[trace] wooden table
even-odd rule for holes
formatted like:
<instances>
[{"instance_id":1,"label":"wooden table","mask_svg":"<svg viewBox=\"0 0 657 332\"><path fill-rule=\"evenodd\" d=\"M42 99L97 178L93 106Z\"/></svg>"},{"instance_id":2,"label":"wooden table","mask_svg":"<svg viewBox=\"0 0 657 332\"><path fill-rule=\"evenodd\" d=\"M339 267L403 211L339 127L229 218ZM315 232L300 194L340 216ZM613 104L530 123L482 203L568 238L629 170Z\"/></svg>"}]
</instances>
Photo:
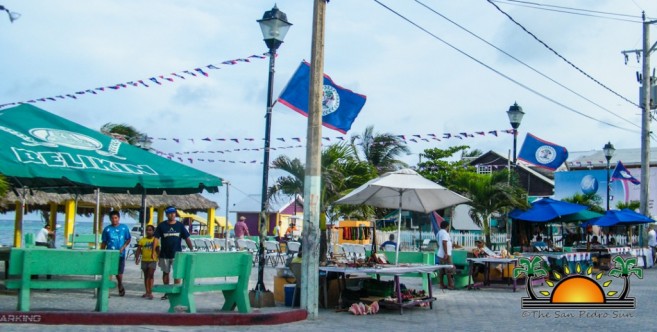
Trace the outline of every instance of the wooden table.
<instances>
[{"instance_id":1,"label":"wooden table","mask_svg":"<svg viewBox=\"0 0 657 332\"><path fill-rule=\"evenodd\" d=\"M397 298L397 303L382 302L382 306L389 306L395 308L399 308L401 315L403 312L403 308L424 303L429 303L431 309L433 309L433 302L437 299L433 297L430 274L439 269L453 268L453 265L407 265L380 265L373 267L358 267L320 266L319 269L321 271L338 273L342 275L343 281L347 274L374 274L378 276L384 275L393 276L394 282L394 286ZM428 280L429 284L429 293L427 298L413 301L403 302L401 292L399 278L402 275L407 273L425 273L429 276ZM346 280L342 287L346 286ZM324 287L327 287L325 282Z\"/></svg>"},{"instance_id":2,"label":"wooden table","mask_svg":"<svg viewBox=\"0 0 657 332\"><path fill-rule=\"evenodd\" d=\"M490 275L490 264L502 264L508 267L509 264L517 265L518 258L503 258L485 257L483 258L467 258L469 265L469 270L472 274L474 270L474 264L476 263L485 265L484 279L483 286L491 286ZM512 277L513 276L508 276L507 285L510 285L512 280L513 291L515 292L517 289L517 279ZM468 289L475 286L471 282L474 276L468 279ZM508 270L504 267L504 271Z\"/></svg>"}]
</instances>

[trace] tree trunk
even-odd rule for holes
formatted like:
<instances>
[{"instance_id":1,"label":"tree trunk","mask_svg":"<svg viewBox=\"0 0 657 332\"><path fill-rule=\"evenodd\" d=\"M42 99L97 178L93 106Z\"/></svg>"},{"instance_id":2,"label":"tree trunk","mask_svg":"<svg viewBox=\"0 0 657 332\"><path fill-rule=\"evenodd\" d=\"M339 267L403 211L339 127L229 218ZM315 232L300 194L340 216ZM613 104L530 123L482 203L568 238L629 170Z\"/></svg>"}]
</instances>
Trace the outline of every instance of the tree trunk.
<instances>
[{"instance_id":1,"label":"tree trunk","mask_svg":"<svg viewBox=\"0 0 657 332\"><path fill-rule=\"evenodd\" d=\"M629 277L628 275L623 275L624 283L624 287L619 297L619 299L625 299L626 297L629 293L630 288Z\"/></svg>"}]
</instances>

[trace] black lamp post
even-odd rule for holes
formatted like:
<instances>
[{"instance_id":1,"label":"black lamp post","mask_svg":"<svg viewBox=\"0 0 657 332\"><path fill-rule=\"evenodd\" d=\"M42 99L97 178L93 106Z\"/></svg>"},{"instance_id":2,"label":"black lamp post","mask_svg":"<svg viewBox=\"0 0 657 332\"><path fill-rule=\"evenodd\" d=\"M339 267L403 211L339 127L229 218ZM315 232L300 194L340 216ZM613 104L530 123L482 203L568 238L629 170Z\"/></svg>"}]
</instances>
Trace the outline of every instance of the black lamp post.
<instances>
[{"instance_id":1,"label":"black lamp post","mask_svg":"<svg viewBox=\"0 0 657 332\"><path fill-rule=\"evenodd\" d=\"M525 113L523 112L521 107L516 103L514 101L514 105L510 106L507 112L508 117L511 125L513 129L513 164L515 167L517 160L517 155L516 151L517 143L517 133L518 135L517 129L521 123L523 117Z\"/></svg>"},{"instance_id":2,"label":"black lamp post","mask_svg":"<svg viewBox=\"0 0 657 332\"><path fill-rule=\"evenodd\" d=\"M0 11L4 11L8 14L10 22L12 23L19 18L20 18L21 14L16 12L13 12L8 9L2 5L0 5Z\"/></svg>"},{"instance_id":3,"label":"black lamp post","mask_svg":"<svg viewBox=\"0 0 657 332\"><path fill-rule=\"evenodd\" d=\"M609 142L608 143L604 145L603 150L607 164L607 181L606 196L607 194L606 203L606 210L609 211L610 207L610 161L613 156L615 152L615 149L613 145Z\"/></svg>"},{"instance_id":4,"label":"black lamp post","mask_svg":"<svg viewBox=\"0 0 657 332\"><path fill-rule=\"evenodd\" d=\"M267 216L268 204L267 195L268 183L270 142L271 122L272 110L273 84L276 53L277 48L281 45L291 25L287 20L286 14L280 11L275 5L271 10L264 13L263 18L257 21L260 25L265 43L269 49L269 55L270 59L269 66L268 91L267 98L266 123L263 168L263 177L261 197L260 230L259 260L258 273L258 280L255 289L258 291L265 291L264 278L265 257L264 254L264 242L266 234L268 230L268 214Z\"/></svg>"}]
</instances>

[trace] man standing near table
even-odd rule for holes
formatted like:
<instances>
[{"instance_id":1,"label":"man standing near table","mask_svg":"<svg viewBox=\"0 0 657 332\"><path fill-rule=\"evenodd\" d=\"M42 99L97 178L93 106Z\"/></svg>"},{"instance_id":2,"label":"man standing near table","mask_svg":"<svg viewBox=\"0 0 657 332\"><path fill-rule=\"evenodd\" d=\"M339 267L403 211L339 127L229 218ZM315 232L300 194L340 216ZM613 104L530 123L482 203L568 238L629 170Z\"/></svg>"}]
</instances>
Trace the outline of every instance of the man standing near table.
<instances>
[{"instance_id":1,"label":"man standing near table","mask_svg":"<svg viewBox=\"0 0 657 332\"><path fill-rule=\"evenodd\" d=\"M194 249L191 241L189 232L182 223L176 220L177 211L175 207L170 206L165 209L167 220L159 224L156 228L154 235L155 239L153 244L153 248L160 247L159 259L158 263L163 273L162 279L164 284L168 285L170 280L169 276L174 260L176 253L182 251L181 241L184 239L190 251ZM174 284L181 284L181 279L175 279ZM163 295L162 300L168 299L166 295ZM153 250L153 256L156 254Z\"/></svg>"},{"instance_id":2,"label":"man standing near table","mask_svg":"<svg viewBox=\"0 0 657 332\"><path fill-rule=\"evenodd\" d=\"M440 225L440 230L437 235L438 241L438 251L437 255L440 261L440 264L452 265L452 243L451 238L449 234L449 221L442 221ZM448 284L447 288L453 290L454 288L454 269L453 268L449 269L440 269L439 275L440 287L441 289L445 289L444 280L444 275L447 275Z\"/></svg>"}]
</instances>

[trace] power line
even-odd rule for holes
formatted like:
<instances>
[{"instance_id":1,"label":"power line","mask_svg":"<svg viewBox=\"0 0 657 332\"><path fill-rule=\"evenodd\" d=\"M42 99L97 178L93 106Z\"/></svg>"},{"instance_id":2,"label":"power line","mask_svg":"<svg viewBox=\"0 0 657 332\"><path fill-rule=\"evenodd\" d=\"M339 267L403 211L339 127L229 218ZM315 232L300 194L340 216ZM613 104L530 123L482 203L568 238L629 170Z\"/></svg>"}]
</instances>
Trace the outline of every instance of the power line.
<instances>
[{"instance_id":1,"label":"power line","mask_svg":"<svg viewBox=\"0 0 657 332\"><path fill-rule=\"evenodd\" d=\"M641 16L608 12L591 10L569 7L545 4L537 3L528 1L510 0L500 1L502 0L492 0L495 2L516 6L563 13L583 16L600 18L635 23L642 23L642 18ZM633 18L637 19L636 21L632 20L612 17L609 16L616 16L620 17ZM603 14L601 15L594 15L596 14ZM603 15L609 15L607 16L601 16Z\"/></svg>"},{"instance_id":2,"label":"power line","mask_svg":"<svg viewBox=\"0 0 657 332\"><path fill-rule=\"evenodd\" d=\"M519 59L489 42L476 34L428 6L419 0L414 0L418 3L434 13L460 28L481 41L492 47L523 65L531 70L563 88L585 100L598 107L610 114L640 129L640 126L617 114L582 95L566 86L553 79L545 74Z\"/></svg>"},{"instance_id":3,"label":"power line","mask_svg":"<svg viewBox=\"0 0 657 332\"><path fill-rule=\"evenodd\" d=\"M486 0L499 11L506 16L523 30L537 41L564 61L591 80L610 92L631 104L639 108L641 107L636 103L621 95L605 85L587 73L570 61L564 57L555 50L549 46L535 35L526 29L526 28L498 6L491 0Z\"/></svg>"},{"instance_id":4,"label":"power line","mask_svg":"<svg viewBox=\"0 0 657 332\"><path fill-rule=\"evenodd\" d=\"M448 46L458 52L490 70L523 88L553 103L582 116L592 120L621 130L633 132L635 131L633 130L625 128L600 120L576 110L553 99L535 90L524 84L519 82L497 70L475 58L469 54L446 41L396 11L377 0L373 0L378 4L407 22Z\"/></svg>"}]
</instances>

